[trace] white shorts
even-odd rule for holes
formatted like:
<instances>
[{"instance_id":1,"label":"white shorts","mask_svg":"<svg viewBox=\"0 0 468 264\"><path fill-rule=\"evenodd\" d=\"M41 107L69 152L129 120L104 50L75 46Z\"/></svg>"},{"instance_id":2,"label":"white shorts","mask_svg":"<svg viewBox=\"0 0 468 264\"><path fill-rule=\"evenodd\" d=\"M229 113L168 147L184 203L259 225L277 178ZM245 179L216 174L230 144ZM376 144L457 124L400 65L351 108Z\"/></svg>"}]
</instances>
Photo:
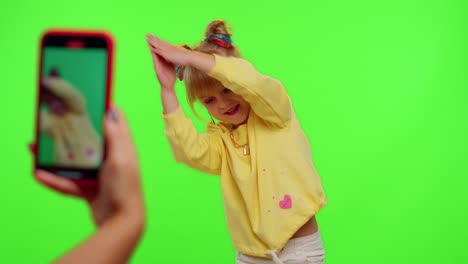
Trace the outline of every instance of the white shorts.
<instances>
[{"instance_id":1,"label":"white shorts","mask_svg":"<svg viewBox=\"0 0 468 264\"><path fill-rule=\"evenodd\" d=\"M285 264L324 264L325 253L320 233L321 232L317 232L308 236L290 239L286 244L282 251L277 254L279 259ZM262 258L258 258L245 255L238 252L236 254L236 264L276 264L273 260Z\"/></svg>"}]
</instances>

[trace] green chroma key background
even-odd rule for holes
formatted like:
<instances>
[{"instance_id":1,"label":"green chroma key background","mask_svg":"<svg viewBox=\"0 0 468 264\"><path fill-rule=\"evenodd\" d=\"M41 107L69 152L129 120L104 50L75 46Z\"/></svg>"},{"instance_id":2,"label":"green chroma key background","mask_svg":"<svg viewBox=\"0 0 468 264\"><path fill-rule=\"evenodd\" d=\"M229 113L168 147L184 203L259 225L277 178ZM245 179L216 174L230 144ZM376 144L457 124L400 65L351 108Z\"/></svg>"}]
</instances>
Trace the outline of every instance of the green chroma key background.
<instances>
[{"instance_id":1,"label":"green chroma key background","mask_svg":"<svg viewBox=\"0 0 468 264\"><path fill-rule=\"evenodd\" d=\"M149 226L130 263L234 263L234 252L226 226L218 177L202 174L175 163L164 135L159 89L144 35L150 32L175 43L194 45L202 38L206 26L212 19L223 18L233 27L233 38L244 56L262 72L281 80L289 93L302 126L311 143L315 163L330 203L317 215L327 254L326 264L357 263L468 263L468 230L466 226L468 203L467 187L468 183L467 36L467 5L465 1L448 0L344 1L145 1L77 1L8 1L0 5L1 39L0 45L2 82L1 131L2 187L0 260L5 263L47 263L89 235L94 229L84 202L59 195L39 185L32 178L32 158L27 148L33 137L39 43L40 34L48 27L107 29L114 34L116 41L114 100L127 114L140 155ZM177 88L184 111L193 118L185 99L183 85L179 81ZM204 130L203 121L195 121L197 128Z\"/></svg>"}]
</instances>

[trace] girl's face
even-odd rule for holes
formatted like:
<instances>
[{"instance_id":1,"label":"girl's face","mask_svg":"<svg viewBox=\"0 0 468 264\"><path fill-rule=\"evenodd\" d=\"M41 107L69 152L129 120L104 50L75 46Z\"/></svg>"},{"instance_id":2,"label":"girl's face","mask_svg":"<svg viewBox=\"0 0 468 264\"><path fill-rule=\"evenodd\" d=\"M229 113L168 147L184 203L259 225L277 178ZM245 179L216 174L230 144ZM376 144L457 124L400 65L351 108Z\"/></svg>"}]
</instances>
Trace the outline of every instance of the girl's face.
<instances>
[{"instance_id":1,"label":"girl's face","mask_svg":"<svg viewBox=\"0 0 468 264\"><path fill-rule=\"evenodd\" d=\"M49 111L50 111L56 115L61 116L63 116L68 110L67 104L63 101L64 100L52 92L51 87L55 83L54 80L58 78L56 72L54 72L49 75L43 79L41 83L41 89L43 93L43 99L42 97L43 102L47 105Z\"/></svg>"},{"instance_id":2,"label":"girl's face","mask_svg":"<svg viewBox=\"0 0 468 264\"><path fill-rule=\"evenodd\" d=\"M49 110L50 111L55 114L59 116L64 116L67 111L68 110L66 105L61 98L56 96L52 93L46 90L47 91L44 91L43 99L47 106Z\"/></svg>"},{"instance_id":3,"label":"girl's face","mask_svg":"<svg viewBox=\"0 0 468 264\"><path fill-rule=\"evenodd\" d=\"M230 123L237 126L246 122L247 120L250 109L250 104L244 100L241 96L237 95L230 90L220 85L220 86L211 89L201 96L199 99L204 106L206 107L211 116L223 122Z\"/></svg>"}]
</instances>

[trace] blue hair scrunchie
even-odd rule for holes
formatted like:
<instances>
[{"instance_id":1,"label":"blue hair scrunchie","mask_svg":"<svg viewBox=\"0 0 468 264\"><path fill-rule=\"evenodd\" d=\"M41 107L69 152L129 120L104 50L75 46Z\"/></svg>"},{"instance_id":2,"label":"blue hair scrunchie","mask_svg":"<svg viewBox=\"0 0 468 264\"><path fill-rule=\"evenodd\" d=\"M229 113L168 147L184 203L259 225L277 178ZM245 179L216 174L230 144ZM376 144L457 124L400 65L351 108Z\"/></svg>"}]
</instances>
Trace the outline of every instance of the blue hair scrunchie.
<instances>
[{"instance_id":1,"label":"blue hair scrunchie","mask_svg":"<svg viewBox=\"0 0 468 264\"><path fill-rule=\"evenodd\" d=\"M208 39L210 39L215 37L223 40L229 43L230 44L234 43L233 42L230 36L229 35L221 34L211 34L206 37Z\"/></svg>"}]
</instances>

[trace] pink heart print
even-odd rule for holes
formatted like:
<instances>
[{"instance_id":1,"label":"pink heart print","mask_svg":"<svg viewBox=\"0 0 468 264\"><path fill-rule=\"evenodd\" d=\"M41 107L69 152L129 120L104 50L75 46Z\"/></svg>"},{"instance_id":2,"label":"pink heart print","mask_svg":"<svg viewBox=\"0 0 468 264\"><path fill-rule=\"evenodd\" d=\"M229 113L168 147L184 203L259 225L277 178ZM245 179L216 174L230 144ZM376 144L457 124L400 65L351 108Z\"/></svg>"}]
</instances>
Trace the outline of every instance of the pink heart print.
<instances>
[{"instance_id":1,"label":"pink heart print","mask_svg":"<svg viewBox=\"0 0 468 264\"><path fill-rule=\"evenodd\" d=\"M94 153L94 149L90 148L87 148L86 153L86 154L88 157L93 155Z\"/></svg>"},{"instance_id":2,"label":"pink heart print","mask_svg":"<svg viewBox=\"0 0 468 264\"><path fill-rule=\"evenodd\" d=\"M279 203L279 207L282 209L287 209L291 208L292 204L292 201L290 195L286 194L283 199Z\"/></svg>"}]
</instances>

